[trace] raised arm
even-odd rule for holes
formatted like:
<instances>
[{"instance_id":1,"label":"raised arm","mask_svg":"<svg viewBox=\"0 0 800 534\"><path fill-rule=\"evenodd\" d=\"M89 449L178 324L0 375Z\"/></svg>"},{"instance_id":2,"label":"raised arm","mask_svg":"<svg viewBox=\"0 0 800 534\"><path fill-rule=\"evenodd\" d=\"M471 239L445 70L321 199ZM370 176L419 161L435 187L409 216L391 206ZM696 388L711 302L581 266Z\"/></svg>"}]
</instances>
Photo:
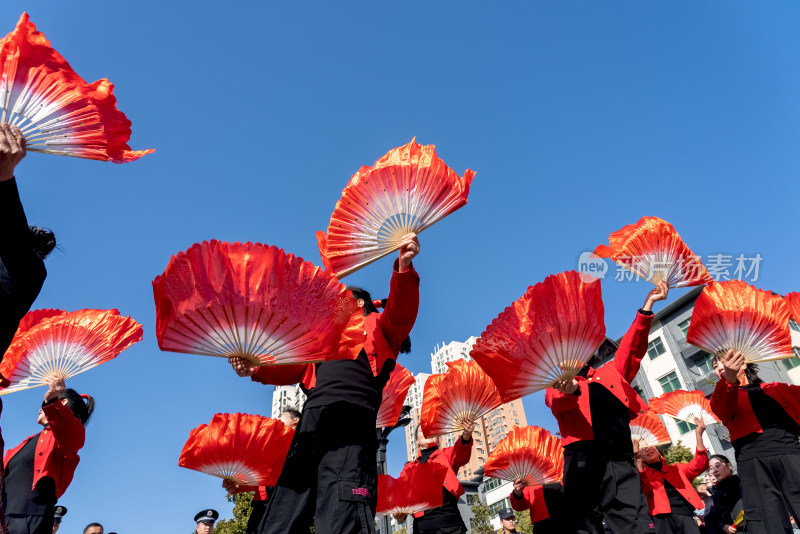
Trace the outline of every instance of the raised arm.
<instances>
[{"instance_id":1,"label":"raised arm","mask_svg":"<svg viewBox=\"0 0 800 534\"><path fill-rule=\"evenodd\" d=\"M708 469L709 464L707 451L702 439L703 434L706 428L705 424L701 418L695 418L696 449L696 453L693 459L684 465L679 465L686 473L688 480L692 481L703 472Z\"/></svg>"},{"instance_id":2,"label":"raised arm","mask_svg":"<svg viewBox=\"0 0 800 534\"><path fill-rule=\"evenodd\" d=\"M378 325L393 350L399 350L400 345L409 335L416 320L419 304L419 276L412 266L412 259L417 256L420 250L419 241L415 234L409 234L405 236L399 252L399 258L395 261L390 286L390 291L385 309L378 318Z\"/></svg>"},{"instance_id":3,"label":"raised arm","mask_svg":"<svg viewBox=\"0 0 800 534\"><path fill-rule=\"evenodd\" d=\"M614 358L614 362L620 375L630 382L634 379L639 370L643 358L647 350L649 333L653 318L652 308L655 302L667 299L669 288L664 281L658 283L658 287L650 291L642 308L637 312L635 320L622 339Z\"/></svg>"},{"instance_id":4,"label":"raised arm","mask_svg":"<svg viewBox=\"0 0 800 534\"><path fill-rule=\"evenodd\" d=\"M737 377L740 371L745 365L742 353L730 350L721 358L722 370L721 375L712 395L710 401L712 410L726 426L736 413L739 389L739 381Z\"/></svg>"},{"instance_id":5,"label":"raised arm","mask_svg":"<svg viewBox=\"0 0 800 534\"><path fill-rule=\"evenodd\" d=\"M83 447L85 440L85 429L83 425L68 406L64 405L58 397L65 389L64 379L48 377L46 380L49 386L48 390L45 394L44 401L42 408L56 443L56 446L63 455L75 454Z\"/></svg>"}]
</instances>

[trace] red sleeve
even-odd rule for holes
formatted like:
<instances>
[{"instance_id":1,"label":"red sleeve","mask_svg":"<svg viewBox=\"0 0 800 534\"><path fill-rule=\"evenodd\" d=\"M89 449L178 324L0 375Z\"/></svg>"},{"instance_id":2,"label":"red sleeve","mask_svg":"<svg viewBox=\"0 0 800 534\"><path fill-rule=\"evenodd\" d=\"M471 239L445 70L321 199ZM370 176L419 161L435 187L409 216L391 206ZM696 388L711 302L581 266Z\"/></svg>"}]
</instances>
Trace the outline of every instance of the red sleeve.
<instances>
[{"instance_id":1,"label":"red sleeve","mask_svg":"<svg viewBox=\"0 0 800 534\"><path fill-rule=\"evenodd\" d=\"M409 335L416 320L419 304L419 276L411 264L405 272L398 273L399 261L395 260L390 286L390 290L385 309L378 317L378 325L392 350L399 350L400 345Z\"/></svg>"},{"instance_id":2,"label":"red sleeve","mask_svg":"<svg viewBox=\"0 0 800 534\"><path fill-rule=\"evenodd\" d=\"M638 311L636 317L629 329L623 337L615 354L614 361L618 371L623 378L630 383L635 377L639 370L642 359L646 353L648 344L648 338L653 318L653 314L644 314Z\"/></svg>"},{"instance_id":3,"label":"red sleeve","mask_svg":"<svg viewBox=\"0 0 800 534\"><path fill-rule=\"evenodd\" d=\"M545 395L545 403L556 417L576 408L578 407L579 395L573 394L565 394L553 388L547 388Z\"/></svg>"},{"instance_id":4,"label":"red sleeve","mask_svg":"<svg viewBox=\"0 0 800 534\"><path fill-rule=\"evenodd\" d=\"M790 393L792 397L798 401L800 401L800 386L788 384L787 385Z\"/></svg>"},{"instance_id":5,"label":"red sleeve","mask_svg":"<svg viewBox=\"0 0 800 534\"><path fill-rule=\"evenodd\" d=\"M649 478L647 474L647 466L644 470L639 472L641 482L642 492L645 496L650 495L652 496L653 490Z\"/></svg>"},{"instance_id":6,"label":"red sleeve","mask_svg":"<svg viewBox=\"0 0 800 534\"><path fill-rule=\"evenodd\" d=\"M46 417L56 443L56 445L63 454L77 453L83 447L85 440L85 428L78 418L72 413L71 409L61 403L59 399L42 407L42 409Z\"/></svg>"},{"instance_id":7,"label":"red sleeve","mask_svg":"<svg viewBox=\"0 0 800 534\"><path fill-rule=\"evenodd\" d=\"M509 499L512 507L515 511L524 511L532 508L535 500L534 486L527 486L523 488L523 497L517 497L512 489L512 491Z\"/></svg>"},{"instance_id":8,"label":"red sleeve","mask_svg":"<svg viewBox=\"0 0 800 534\"><path fill-rule=\"evenodd\" d=\"M712 410L726 426L730 421L735 413L737 405L739 388L738 384L730 384L723 376L718 382L712 395L710 401Z\"/></svg>"},{"instance_id":9,"label":"red sleeve","mask_svg":"<svg viewBox=\"0 0 800 534\"><path fill-rule=\"evenodd\" d=\"M709 464L707 450L696 450L695 456L690 462L678 464L678 467L686 476L690 483L698 476L707 469Z\"/></svg>"},{"instance_id":10,"label":"red sleeve","mask_svg":"<svg viewBox=\"0 0 800 534\"><path fill-rule=\"evenodd\" d=\"M269 385L293 385L301 382L309 364L294 364L290 365L276 365L262 366L257 368L251 379L256 382Z\"/></svg>"},{"instance_id":11,"label":"red sleeve","mask_svg":"<svg viewBox=\"0 0 800 534\"><path fill-rule=\"evenodd\" d=\"M471 457L473 441L471 438L468 443L463 443L463 439L459 436L455 444L451 447L442 449L442 454L444 454L449 464L455 473L460 468L468 463Z\"/></svg>"}]
</instances>

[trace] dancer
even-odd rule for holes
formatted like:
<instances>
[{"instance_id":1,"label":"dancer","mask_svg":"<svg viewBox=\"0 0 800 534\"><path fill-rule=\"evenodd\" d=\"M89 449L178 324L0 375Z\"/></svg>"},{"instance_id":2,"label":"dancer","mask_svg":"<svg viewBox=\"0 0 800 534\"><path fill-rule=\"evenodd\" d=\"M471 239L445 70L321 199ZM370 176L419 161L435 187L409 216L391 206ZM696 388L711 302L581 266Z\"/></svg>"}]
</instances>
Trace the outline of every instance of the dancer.
<instances>
[{"instance_id":1,"label":"dancer","mask_svg":"<svg viewBox=\"0 0 800 534\"><path fill-rule=\"evenodd\" d=\"M458 508L458 498L466 492L457 477L458 470L469 462L471 456L473 443L472 436L475 425L470 419L466 419L461 422L463 430L459 438L453 446L445 448L440 448L442 435L426 439L419 424L415 432L419 453L418 458L406 464L404 470L413 464L431 462L446 466L448 469L446 473L442 490L443 494L443 505L427 511L414 514L413 527L413 534L465 534L467 530ZM401 523L406 520L407 514L398 513L392 516Z\"/></svg>"},{"instance_id":2,"label":"dancer","mask_svg":"<svg viewBox=\"0 0 800 534\"><path fill-rule=\"evenodd\" d=\"M657 534L701 534L695 518L694 511L704 508L704 504L692 485L692 481L708 468L708 454L701 438L705 430L705 424L701 418L695 418L696 453L694 458L689 462L667 465L657 448L651 446L640 450L638 441L634 440L633 445L636 461L650 513L653 517Z\"/></svg>"},{"instance_id":3,"label":"dancer","mask_svg":"<svg viewBox=\"0 0 800 534\"><path fill-rule=\"evenodd\" d=\"M21 444L7 452L4 458L4 469L6 485L2 498L6 513L10 534L52 534L53 529L55 504L68 488L80 459L77 453L83 447L85 439L85 426L94 409L94 400L89 396L80 395L72 389L67 389L63 379L48 376L45 380L48 386L38 417L37 422L44 427L41 432L26 439Z\"/></svg>"},{"instance_id":4,"label":"dancer","mask_svg":"<svg viewBox=\"0 0 800 534\"><path fill-rule=\"evenodd\" d=\"M739 478L743 481L741 493L748 533L793 533L789 516L800 516L800 421L800 387L781 383L765 383L759 378L757 364L747 364L741 352L730 350L723 354L715 354L714 365L719 380L711 398L711 407L729 431L734 449Z\"/></svg>"},{"instance_id":5,"label":"dancer","mask_svg":"<svg viewBox=\"0 0 800 534\"><path fill-rule=\"evenodd\" d=\"M374 532L377 480L375 423L383 389L401 351L409 349L407 339L416 319L419 301L419 278L411 262L421 249L416 234L408 234L403 238L391 277L390 292L384 312L378 313L368 292L359 288L350 288L366 316L366 343L355 360L338 360L310 365L267 366L255 370L246 360L235 358L229 360L237 374L275 385L301 383L308 396L282 472L258 530L259 534L307 534L313 520L317 534L335 534L355 532L366 534Z\"/></svg>"},{"instance_id":6,"label":"dancer","mask_svg":"<svg viewBox=\"0 0 800 534\"><path fill-rule=\"evenodd\" d=\"M527 485L524 480L520 478L513 481L513 488L510 498L512 508L517 511L530 510L530 518L536 534L558 534L563 532L563 526L566 519L564 507L564 494L562 484L558 482L541 485Z\"/></svg>"},{"instance_id":7,"label":"dancer","mask_svg":"<svg viewBox=\"0 0 800 534\"><path fill-rule=\"evenodd\" d=\"M589 361L574 380L559 383L546 391L545 401L558 421L565 458L563 483L566 507L570 510L568 517L569 531L580 533L603 533L603 518L615 534L638 534L649 529L637 516L644 500L638 474L633 462L633 450L629 422L646 409L647 405L630 385L639 369L648 344L648 336L653 317L652 308L655 303L667 298L669 289L665 282L661 282L648 295L629 330L622 339L614 359L596 370Z\"/></svg>"}]
</instances>

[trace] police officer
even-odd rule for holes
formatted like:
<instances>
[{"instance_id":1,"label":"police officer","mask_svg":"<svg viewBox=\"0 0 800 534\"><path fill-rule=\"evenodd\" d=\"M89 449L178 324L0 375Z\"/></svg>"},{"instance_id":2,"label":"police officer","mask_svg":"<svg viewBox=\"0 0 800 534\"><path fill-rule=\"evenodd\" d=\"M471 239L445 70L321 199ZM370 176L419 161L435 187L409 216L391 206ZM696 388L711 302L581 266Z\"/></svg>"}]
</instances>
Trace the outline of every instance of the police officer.
<instances>
[{"instance_id":1,"label":"police officer","mask_svg":"<svg viewBox=\"0 0 800 534\"><path fill-rule=\"evenodd\" d=\"M207 509L196 514L194 518L197 524L196 529L196 534L213 534L214 530L214 525L220 514L215 510L211 509Z\"/></svg>"},{"instance_id":2,"label":"police officer","mask_svg":"<svg viewBox=\"0 0 800 534\"><path fill-rule=\"evenodd\" d=\"M513 509L509 508L501 509L498 515L501 521L501 528L498 532L498 534L524 534L522 533L518 533L516 529L516 519L515 514Z\"/></svg>"},{"instance_id":3,"label":"police officer","mask_svg":"<svg viewBox=\"0 0 800 534\"><path fill-rule=\"evenodd\" d=\"M67 512L67 507L60 505L54 507L54 513L53 534L55 534L59 530L61 521L63 517Z\"/></svg>"}]
</instances>

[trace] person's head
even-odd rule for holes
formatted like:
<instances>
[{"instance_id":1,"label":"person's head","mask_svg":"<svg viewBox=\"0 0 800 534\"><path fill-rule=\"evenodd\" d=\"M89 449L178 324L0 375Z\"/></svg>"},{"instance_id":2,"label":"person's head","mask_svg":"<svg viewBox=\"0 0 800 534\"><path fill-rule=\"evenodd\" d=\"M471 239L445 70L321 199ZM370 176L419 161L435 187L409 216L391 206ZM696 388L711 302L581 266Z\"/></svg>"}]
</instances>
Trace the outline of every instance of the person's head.
<instances>
[{"instance_id":1,"label":"person's head","mask_svg":"<svg viewBox=\"0 0 800 534\"><path fill-rule=\"evenodd\" d=\"M33 248L38 257L44 260L52 251L56 245L56 239L52 231L48 229L35 226L29 226Z\"/></svg>"},{"instance_id":2,"label":"person's head","mask_svg":"<svg viewBox=\"0 0 800 534\"><path fill-rule=\"evenodd\" d=\"M93 397L86 395L82 396L72 389L67 388L63 391L56 402L60 402L69 408L78 420L85 426L94 410L94 401ZM43 410L40 407L37 422L41 425L47 425L47 420Z\"/></svg>"},{"instance_id":3,"label":"person's head","mask_svg":"<svg viewBox=\"0 0 800 534\"><path fill-rule=\"evenodd\" d=\"M355 286L348 286L347 288L352 294L357 301L359 306L363 309L363 315L367 316L373 313L378 313L378 309L375 305L369 292L362 288ZM410 337L408 337L401 342L399 352L406 354L411 352L411 344ZM387 299L381 299L381 307L385 308L387 304Z\"/></svg>"},{"instance_id":4,"label":"person's head","mask_svg":"<svg viewBox=\"0 0 800 534\"><path fill-rule=\"evenodd\" d=\"M660 453L656 447L652 446L648 446L640 449L639 454L640 458L647 464L655 463L661 461L662 458Z\"/></svg>"},{"instance_id":5,"label":"person's head","mask_svg":"<svg viewBox=\"0 0 800 534\"><path fill-rule=\"evenodd\" d=\"M62 505L58 505L54 507L54 513L53 534L57 532L60 527L61 522L63 517L67 512L67 508Z\"/></svg>"},{"instance_id":6,"label":"person's head","mask_svg":"<svg viewBox=\"0 0 800 534\"><path fill-rule=\"evenodd\" d=\"M758 377L759 368L757 364L751 363L744 363L737 376L740 380L743 375L746 379L747 383L752 384L759 384L764 381ZM718 379L722 379L724 371L724 367L722 363L723 353L716 353L713 358L714 372Z\"/></svg>"},{"instance_id":7,"label":"person's head","mask_svg":"<svg viewBox=\"0 0 800 534\"><path fill-rule=\"evenodd\" d=\"M98 523L91 523L85 527L82 534L104 534L103 526Z\"/></svg>"},{"instance_id":8,"label":"person's head","mask_svg":"<svg viewBox=\"0 0 800 534\"><path fill-rule=\"evenodd\" d=\"M499 516L503 530L511 532L516 530L516 518L513 510L509 508L506 508L499 511Z\"/></svg>"},{"instance_id":9,"label":"person's head","mask_svg":"<svg viewBox=\"0 0 800 534\"><path fill-rule=\"evenodd\" d=\"M696 491L700 497L705 498L709 496L710 495L708 489L708 487L706 483L701 483L697 485Z\"/></svg>"},{"instance_id":10,"label":"person's head","mask_svg":"<svg viewBox=\"0 0 800 534\"><path fill-rule=\"evenodd\" d=\"M301 413L297 409L291 408L287 408L280 414L280 420L287 426L295 430L299 422Z\"/></svg>"},{"instance_id":11,"label":"person's head","mask_svg":"<svg viewBox=\"0 0 800 534\"><path fill-rule=\"evenodd\" d=\"M427 449L439 445L440 436L433 437L429 438L425 437L422 430L421 425L416 425L416 437L417 445L419 450Z\"/></svg>"},{"instance_id":12,"label":"person's head","mask_svg":"<svg viewBox=\"0 0 800 534\"><path fill-rule=\"evenodd\" d=\"M219 516L218 512L212 509L208 509L200 512L195 516L196 526L196 534L213 534L214 530L214 525Z\"/></svg>"},{"instance_id":13,"label":"person's head","mask_svg":"<svg viewBox=\"0 0 800 534\"><path fill-rule=\"evenodd\" d=\"M733 472L731 462L726 456L717 454L711 456L709 460L709 471L713 476L716 482L722 481L732 476Z\"/></svg>"}]
</instances>

